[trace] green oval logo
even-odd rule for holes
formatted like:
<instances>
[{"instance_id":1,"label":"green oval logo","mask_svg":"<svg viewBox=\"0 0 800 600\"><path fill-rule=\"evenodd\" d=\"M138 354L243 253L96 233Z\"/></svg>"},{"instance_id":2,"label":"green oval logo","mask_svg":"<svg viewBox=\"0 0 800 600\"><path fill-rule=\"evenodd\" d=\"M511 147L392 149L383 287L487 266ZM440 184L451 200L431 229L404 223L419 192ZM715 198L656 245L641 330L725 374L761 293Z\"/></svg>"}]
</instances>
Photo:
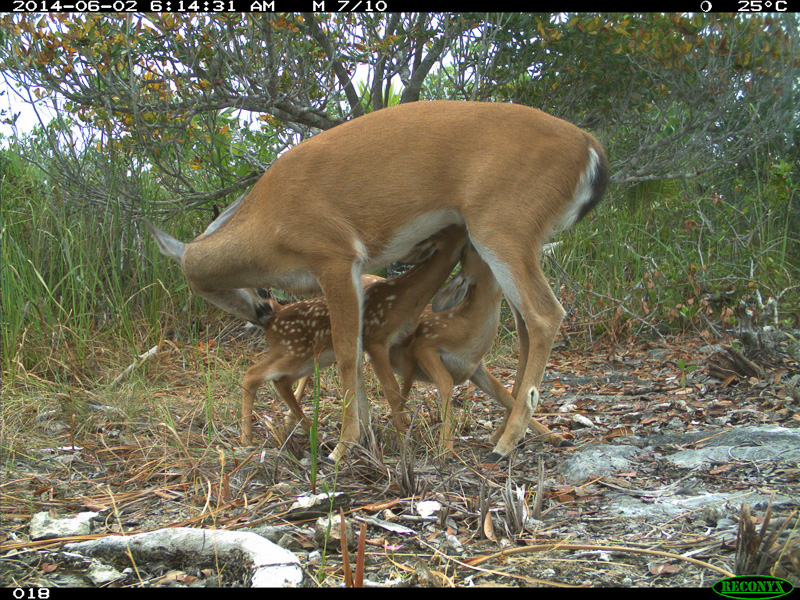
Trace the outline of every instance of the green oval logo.
<instances>
[{"instance_id":1,"label":"green oval logo","mask_svg":"<svg viewBox=\"0 0 800 600\"><path fill-rule=\"evenodd\" d=\"M789 581L775 577L767 576L749 575L726 578L718 581L711 587L715 592L725 597L740 600L749 600L753 599L762 600L777 598L791 593L794 587Z\"/></svg>"}]
</instances>

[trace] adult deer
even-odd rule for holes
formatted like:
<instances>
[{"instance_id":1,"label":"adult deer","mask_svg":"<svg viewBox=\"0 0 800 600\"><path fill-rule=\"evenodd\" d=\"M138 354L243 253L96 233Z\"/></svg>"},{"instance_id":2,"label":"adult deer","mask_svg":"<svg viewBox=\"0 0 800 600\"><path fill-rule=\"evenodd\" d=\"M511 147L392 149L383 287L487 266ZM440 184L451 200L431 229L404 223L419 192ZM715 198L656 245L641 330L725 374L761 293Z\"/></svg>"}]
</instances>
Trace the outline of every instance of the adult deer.
<instances>
[{"instance_id":1,"label":"adult deer","mask_svg":"<svg viewBox=\"0 0 800 600\"><path fill-rule=\"evenodd\" d=\"M404 403L390 364L389 351L399 340L407 339L415 329L422 311L456 265L466 241L466 233L462 227L453 225L433 236L431 242L413 262L421 262L410 270L392 279L378 279L365 287L364 302L363 345L392 410L395 427L401 432L407 427ZM252 444L252 411L257 389L266 381L272 381L279 395L290 410L289 426L299 420L308 431L310 424L299 404L307 377L313 372L315 361L322 370L335 361L329 311L324 297L319 297L282 306L271 300L265 300L262 305L260 324L264 329L270 348L265 358L246 372L243 385L242 422L242 444ZM302 378L295 394L291 388L292 384Z\"/></svg>"},{"instance_id":2,"label":"adult deer","mask_svg":"<svg viewBox=\"0 0 800 600\"><path fill-rule=\"evenodd\" d=\"M442 425L440 439L446 449L452 450L453 425L451 399L453 387L468 379L485 393L492 396L506 408L506 416L502 425L491 438L493 443L498 441L503 433L514 404L514 398L486 368L484 357L493 343L499 326L502 291L490 268L471 245L467 243L461 259L461 271L438 293L433 306L426 307L413 334L401 344L393 347L390 355L393 370L403 378L402 398L406 399L414 382L420 380L434 383L439 394ZM553 432L531 416L528 426L554 446L571 446L570 442Z\"/></svg>"},{"instance_id":3,"label":"adult deer","mask_svg":"<svg viewBox=\"0 0 800 600\"><path fill-rule=\"evenodd\" d=\"M537 402L544 368L564 312L549 287L539 265L538 251L552 229L574 225L600 200L608 181L608 162L597 139L571 124L531 108L512 104L438 101L404 104L367 114L308 139L280 157L242 200L229 207L206 232L187 245L156 231L161 251L178 259L193 291L227 311L257 323L258 304L244 288L274 287L301 293L321 289L330 311L333 347L341 373L344 411L341 441L330 457L338 460L369 425L369 407L364 389L361 340L362 304L361 274L402 258L418 242L450 224L465 225L471 242L495 275L515 315L520 347L517 374L512 394L515 398L506 427L487 460L496 461L510 453L523 436Z\"/></svg>"}]
</instances>

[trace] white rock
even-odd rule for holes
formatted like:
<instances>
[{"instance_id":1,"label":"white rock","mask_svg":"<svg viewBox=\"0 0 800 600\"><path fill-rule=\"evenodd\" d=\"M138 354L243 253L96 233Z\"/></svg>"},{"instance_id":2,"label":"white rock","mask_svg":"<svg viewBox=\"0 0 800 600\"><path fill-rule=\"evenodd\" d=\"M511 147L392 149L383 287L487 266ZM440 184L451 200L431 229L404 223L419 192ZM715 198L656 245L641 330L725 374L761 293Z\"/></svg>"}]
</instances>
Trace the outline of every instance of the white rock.
<instances>
[{"instance_id":1,"label":"white rock","mask_svg":"<svg viewBox=\"0 0 800 600\"><path fill-rule=\"evenodd\" d=\"M296 587L302 582L303 574L299 559L293 553L254 533L220 530L185 528L170 528L127 536L110 536L91 541L67 544L65 550L91 556L101 557L109 553L119 554L121 560L130 552L138 561L147 560L149 555L162 562L165 552L181 556L196 555L195 564L205 562L210 565L226 563L239 564L252 572L251 581L252 587ZM241 564L243 556L249 564Z\"/></svg>"},{"instance_id":2,"label":"white rock","mask_svg":"<svg viewBox=\"0 0 800 600\"><path fill-rule=\"evenodd\" d=\"M54 518L47 512L41 512L35 514L31 519L29 527L29 533L32 540L36 540L84 535L92 534L93 526L92 520L100 514L96 512L81 512L74 516Z\"/></svg>"}]
</instances>

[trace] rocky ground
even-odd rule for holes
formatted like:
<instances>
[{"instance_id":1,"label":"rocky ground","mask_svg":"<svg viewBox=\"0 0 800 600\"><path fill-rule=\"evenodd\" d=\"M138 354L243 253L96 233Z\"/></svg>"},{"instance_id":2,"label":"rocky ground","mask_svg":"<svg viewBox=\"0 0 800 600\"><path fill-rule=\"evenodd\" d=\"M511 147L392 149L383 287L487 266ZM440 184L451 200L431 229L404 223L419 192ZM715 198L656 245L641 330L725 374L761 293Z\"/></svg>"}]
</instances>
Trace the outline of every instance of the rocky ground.
<instances>
[{"instance_id":1,"label":"rocky ground","mask_svg":"<svg viewBox=\"0 0 800 600\"><path fill-rule=\"evenodd\" d=\"M551 357L539 409L541 418L575 445L559 449L537 442L531 432L512 458L492 469L481 462L491 448L486 440L502 416L498 405L466 385L456 390L463 413L454 456L436 450L436 407L434 391L419 386L414 401L417 436L397 440L384 413L374 415L375 440L336 466L312 461L307 435L296 434L280 449L261 424L255 428L262 445L254 450L237 448L236 427L224 429L214 438L198 410L187 410L169 424L156 415L130 423L104 412L80 439L70 439L69 417L61 412L32 423L36 447L26 452L2 452L2 586L241 586L254 584L254 570L265 574L269 568L253 564L273 542L292 554L279 554L276 569L291 567L287 582L308 587L369 586L707 586L732 573L767 573L798 583L800 540L797 531L800 394L796 361L773 361L759 377L710 375L709 366L721 346L686 339L670 344L637 343L578 350L557 347ZM78 542L173 528L178 541L142 541L131 554L102 550L90 559ZM323 385L319 438L335 442L339 424L333 383ZM317 526L319 516L342 512L351 550L343 557L338 525ZM167 549L193 548L184 528L203 529L205 553ZM303 497L324 492L336 495L319 506L296 505ZM492 371L510 387L514 369L497 363ZM175 395L192 397L192 390L183 389Z\"/></svg>"}]
</instances>

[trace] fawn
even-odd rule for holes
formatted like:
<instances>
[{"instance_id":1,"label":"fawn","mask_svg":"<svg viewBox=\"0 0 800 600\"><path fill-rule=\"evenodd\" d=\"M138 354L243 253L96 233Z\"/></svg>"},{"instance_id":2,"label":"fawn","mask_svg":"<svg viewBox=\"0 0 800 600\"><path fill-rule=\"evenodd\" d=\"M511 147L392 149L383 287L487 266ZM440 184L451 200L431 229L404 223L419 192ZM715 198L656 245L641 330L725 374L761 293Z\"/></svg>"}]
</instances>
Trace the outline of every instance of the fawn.
<instances>
[{"instance_id":1,"label":"fawn","mask_svg":"<svg viewBox=\"0 0 800 600\"><path fill-rule=\"evenodd\" d=\"M392 372L389 357L390 348L400 340L407 338L415 329L421 312L457 264L467 237L463 227L452 224L430 238L429 244L417 260L427 259L400 276L371 283L364 292L363 349L367 354L392 409L392 417L398 432L407 428L407 417L398 384ZM313 374L315 360L322 370L334 362L335 356L331 333L331 317L325 297L318 297L281 306L272 300L262 300L258 308L258 324L264 328L270 348L265 358L246 372L243 383L242 424L242 445L252 445L252 409L257 389L266 381L272 381L279 395L291 411L287 424L300 420L307 431L311 427L299 404L305 381L301 382L295 394L290 387L296 381ZM344 403L353 399L345 398Z\"/></svg>"},{"instance_id":2,"label":"fawn","mask_svg":"<svg viewBox=\"0 0 800 600\"><path fill-rule=\"evenodd\" d=\"M414 381L419 380L434 383L439 393L442 422L441 441L446 449L453 450L453 429L451 399L453 387L468 379L485 393L492 396L506 408L505 421L490 440L494 443L502 436L515 399L487 369L483 359L493 343L499 326L502 291L490 269L471 245L466 244L461 260L461 271L437 295L433 305L423 311L418 326L406 343L392 348L391 361L395 372L403 378L402 398L407 398ZM572 444L532 417L527 425L554 446L571 446Z\"/></svg>"}]
</instances>

